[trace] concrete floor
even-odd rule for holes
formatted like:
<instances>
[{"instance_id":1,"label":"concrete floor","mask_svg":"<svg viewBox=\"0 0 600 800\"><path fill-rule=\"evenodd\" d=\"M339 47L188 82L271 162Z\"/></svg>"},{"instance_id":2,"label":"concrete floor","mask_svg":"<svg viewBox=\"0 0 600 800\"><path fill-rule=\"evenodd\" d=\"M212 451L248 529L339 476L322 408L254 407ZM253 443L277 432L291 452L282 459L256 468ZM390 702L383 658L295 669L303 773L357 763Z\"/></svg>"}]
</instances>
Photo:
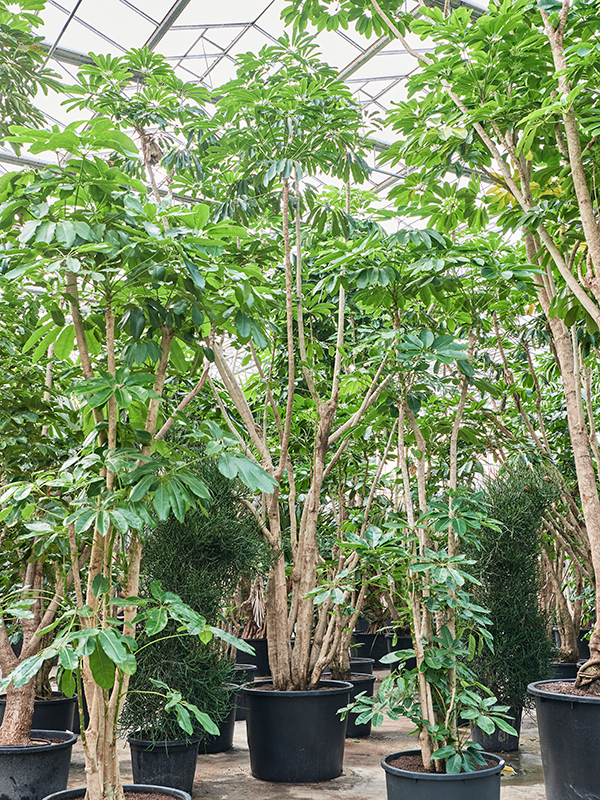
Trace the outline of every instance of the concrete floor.
<instances>
[{"instance_id":1,"label":"concrete floor","mask_svg":"<svg viewBox=\"0 0 600 800\"><path fill-rule=\"evenodd\" d=\"M380 758L392 752L414 748L414 738L408 735L412 725L406 718L396 722L387 720L366 739L346 740L343 774L338 779L318 784L278 784L259 781L251 776L245 726L245 722L237 722L233 749L227 753L198 756L193 795L195 800L385 800L386 794L384 773L380 766ZM533 716L525 715L523 719L520 751L515 754L506 754L505 759L516 771L513 775L502 776L501 800L545 800L543 778L536 723ZM68 788L85 785L82 747L79 741L74 749ZM124 782L131 782L131 769L128 745L124 741L119 751Z\"/></svg>"}]
</instances>

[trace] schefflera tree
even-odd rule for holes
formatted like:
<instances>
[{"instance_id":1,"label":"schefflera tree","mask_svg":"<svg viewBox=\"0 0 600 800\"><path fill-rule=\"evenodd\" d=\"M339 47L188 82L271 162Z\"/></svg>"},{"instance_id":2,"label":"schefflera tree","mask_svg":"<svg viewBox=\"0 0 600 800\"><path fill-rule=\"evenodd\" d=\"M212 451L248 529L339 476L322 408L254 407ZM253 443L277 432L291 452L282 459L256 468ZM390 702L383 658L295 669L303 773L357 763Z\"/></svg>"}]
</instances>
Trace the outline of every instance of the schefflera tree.
<instances>
[{"instance_id":1,"label":"schefflera tree","mask_svg":"<svg viewBox=\"0 0 600 800\"><path fill-rule=\"evenodd\" d=\"M135 627L140 622L149 636L156 636L172 618L207 642L214 633L237 643L221 631L207 627L203 618L172 595L154 585L151 599L137 599L144 527L173 514L182 521L187 511L211 496L193 466L198 454L163 439L175 415L197 396L193 389L165 414L162 403L168 404L172 379L176 384L183 346L201 352L205 275L211 272L214 284L227 272L207 255L209 247L225 248L233 238L235 247L243 231L208 223L208 207L181 208L149 202L144 184L115 167L113 152L125 159L140 158L134 142L104 118L87 122L71 124L64 132L13 128L14 140L36 152L50 152L57 157L57 166L4 175L0 181L0 224L6 281L20 293L39 289L45 310L25 347L42 354L54 342L55 389L71 407L79 410L79 442L67 460L57 451L55 463L36 474L5 486L1 501L10 518L51 523L51 529L38 528L38 542L60 537L70 557L69 581L74 597L67 596L64 584L58 599L53 644L26 660L2 681L10 702L47 660L58 656L63 672L62 689L85 688L91 723L81 735L85 750L88 800L123 800L116 747L116 723L136 661ZM188 731L190 707L166 690L165 699ZM255 490L259 470L252 464L241 477ZM45 515L49 496L53 499L53 517ZM10 732L3 731L4 742L10 744Z\"/></svg>"},{"instance_id":2,"label":"schefflera tree","mask_svg":"<svg viewBox=\"0 0 600 800\"><path fill-rule=\"evenodd\" d=\"M507 229L521 229L529 262L537 268L537 298L550 330L553 350L559 365L585 533L595 574L596 623L590 639L590 660L578 673L576 686L600 694L600 503L594 411L583 399L581 359L576 323L584 324L592 334L600 329L600 237L595 182L595 166L600 146L597 125L599 51L592 43L598 29L594 3L550 0L542 2L494 3L477 18L466 7L419 9L418 17L407 14L400 0L349 0L341 6L330 1L290 0L284 15L304 27L309 20L332 30L352 19L364 34L390 35L414 58L416 69L409 82L410 99L393 109L388 120L403 135L388 153L393 163L401 159L415 171L395 192L400 203L425 217L437 216L437 225L444 225L444 211L468 195L472 198L469 222L485 228L489 212ZM465 165L476 170L468 188L458 183L444 196L439 187L450 169L461 178ZM409 33L434 43L428 54L412 46ZM487 207L475 198L483 194L477 172L489 182Z\"/></svg>"},{"instance_id":3,"label":"schefflera tree","mask_svg":"<svg viewBox=\"0 0 600 800\"><path fill-rule=\"evenodd\" d=\"M364 360L377 358L378 367L367 369L364 389L351 409L339 410L339 391L348 345L344 243L339 226L333 239L339 241L338 261L327 274L327 292L313 278L309 297L304 285L308 277L305 237L311 235L304 218L303 177L317 174L335 176L345 182L362 180L367 168L361 156L361 109L330 67L319 60L309 37L301 36L291 40L286 38L256 54L241 55L237 78L220 89L213 125L219 133L209 151L222 176L231 179L222 207L240 215L240 192L245 192L259 205L262 194L275 205L270 218L265 204L252 235L273 247L274 257L262 279L268 286L263 313L270 317L265 336L242 283L224 314L235 319L238 335L247 347L256 378L245 383L233 370L225 344L217 336L212 347L222 386L213 386L232 433L278 485L273 493L253 507L274 554L266 589L267 634L273 685L280 690L315 688L335 649L333 628L326 612L316 622L312 591L316 586L319 555L318 531L323 482L345 448L345 438L388 383L383 353L374 346ZM303 493L296 491L298 460L293 457L292 437L296 437L296 419L307 425L307 451L302 454L300 469L309 475ZM312 323L327 316L332 325L331 338L324 344L312 336ZM284 543L287 539L291 556L291 592L288 588ZM221 396L230 398L238 417L227 412ZM324 272L312 253L312 269ZM296 633L293 651L289 640L292 633Z\"/></svg>"}]
</instances>

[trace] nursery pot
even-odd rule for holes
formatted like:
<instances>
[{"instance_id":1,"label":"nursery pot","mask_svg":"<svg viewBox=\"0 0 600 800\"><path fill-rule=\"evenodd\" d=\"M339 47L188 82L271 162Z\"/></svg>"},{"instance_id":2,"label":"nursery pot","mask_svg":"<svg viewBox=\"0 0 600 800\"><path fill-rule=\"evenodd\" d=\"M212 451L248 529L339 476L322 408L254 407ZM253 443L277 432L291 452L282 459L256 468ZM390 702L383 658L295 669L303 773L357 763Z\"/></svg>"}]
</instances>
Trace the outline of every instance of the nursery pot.
<instances>
[{"instance_id":1,"label":"nursery pot","mask_svg":"<svg viewBox=\"0 0 600 800\"><path fill-rule=\"evenodd\" d=\"M165 786L191 793L194 780L198 750L199 737L188 740L155 741L138 739L132 737L128 737L131 755L133 779L135 784Z\"/></svg>"},{"instance_id":2,"label":"nursery pot","mask_svg":"<svg viewBox=\"0 0 600 800\"><path fill-rule=\"evenodd\" d=\"M351 674L358 674L356 673L372 675L373 673L374 658L367 658L351 657L350 662Z\"/></svg>"},{"instance_id":3,"label":"nursery pot","mask_svg":"<svg viewBox=\"0 0 600 800\"><path fill-rule=\"evenodd\" d=\"M40 740L45 744L29 746L0 746L0 800L41 800L50 792L57 792L67 787L72 748L78 737L71 732L37 729L33 729L30 734L33 741Z\"/></svg>"},{"instance_id":4,"label":"nursery pot","mask_svg":"<svg viewBox=\"0 0 600 800\"><path fill-rule=\"evenodd\" d=\"M352 684L353 688L350 692L350 697L349 702L353 702L359 693L366 692L366 696L373 697L373 692L374 684L376 677L372 675L358 674L352 674L348 682ZM356 719L360 716L356 713L349 713L347 716L347 721L346 738L359 738L369 736L371 732L372 722L356 724Z\"/></svg>"},{"instance_id":5,"label":"nursery pot","mask_svg":"<svg viewBox=\"0 0 600 800\"><path fill-rule=\"evenodd\" d=\"M600 796L600 741L598 734L600 727L600 697L587 697L552 693L544 687L555 680L531 683L528 687L528 692L535 697L538 727L547 800L579 800L583 798L594 798Z\"/></svg>"},{"instance_id":6,"label":"nursery pot","mask_svg":"<svg viewBox=\"0 0 600 800\"><path fill-rule=\"evenodd\" d=\"M346 723L337 713L338 709L348 705L352 684L343 681L321 680L318 689L305 691L280 691L264 688L270 686L270 681L261 681L243 686L241 690L246 700L247 712L246 723L252 775L260 780L288 783L302 783L332 780L342 773Z\"/></svg>"},{"instance_id":7,"label":"nursery pot","mask_svg":"<svg viewBox=\"0 0 600 800\"><path fill-rule=\"evenodd\" d=\"M549 665L547 676L549 679L561 681L575 679L577 675L579 667L578 663L560 662L554 662Z\"/></svg>"},{"instance_id":8,"label":"nursery pot","mask_svg":"<svg viewBox=\"0 0 600 800\"><path fill-rule=\"evenodd\" d=\"M483 754L498 763L493 767L471 773L449 774L414 772L391 766L389 762L393 761L400 756L420 754L420 750L410 750L389 755L383 758L381 764L386 773L387 796L388 800L500 800L500 775L505 763L499 756L487 753Z\"/></svg>"},{"instance_id":9,"label":"nursery pot","mask_svg":"<svg viewBox=\"0 0 600 800\"><path fill-rule=\"evenodd\" d=\"M46 700L36 700L34 706L34 712L31 729L58 731L73 731L74 717L77 704L76 696L66 697L60 692L54 690L52 699ZM0 724L3 720L6 704L6 695L1 695L0 700Z\"/></svg>"},{"instance_id":10,"label":"nursery pot","mask_svg":"<svg viewBox=\"0 0 600 800\"><path fill-rule=\"evenodd\" d=\"M578 649L579 659L587 661L590 657L589 640L589 634L592 629L588 627L580 629L578 640Z\"/></svg>"},{"instance_id":11,"label":"nursery pot","mask_svg":"<svg viewBox=\"0 0 600 800\"><path fill-rule=\"evenodd\" d=\"M471 739L482 746L483 750L489 752L513 752L518 750L519 746L519 738L522 716L522 709L510 708L508 712L511 718L507 720L517 732L517 736L504 732L498 726L492 734L487 734L479 727L471 727Z\"/></svg>"},{"instance_id":12,"label":"nursery pot","mask_svg":"<svg viewBox=\"0 0 600 800\"><path fill-rule=\"evenodd\" d=\"M271 675L270 667L268 657L268 644L266 638L248 638L243 640L254 648L255 652L254 656L243 651L237 651L236 663L252 664L257 667L256 677L267 677Z\"/></svg>"},{"instance_id":13,"label":"nursery pot","mask_svg":"<svg viewBox=\"0 0 600 800\"><path fill-rule=\"evenodd\" d=\"M134 785L123 785L126 800L128 791L135 792L142 794L153 794L158 793L170 798L175 798L178 800L191 800L190 794L184 791L172 788L162 786L144 785L132 784ZM78 788L54 793L43 798L43 800L81 800L85 797L86 789L85 787Z\"/></svg>"},{"instance_id":14,"label":"nursery pot","mask_svg":"<svg viewBox=\"0 0 600 800\"><path fill-rule=\"evenodd\" d=\"M374 659L374 669L380 669L388 668L389 665L380 663L380 658L390 652L391 635L384 633L364 634L355 632L352 636L354 644L353 650L353 654L360 657L369 657Z\"/></svg>"},{"instance_id":15,"label":"nursery pot","mask_svg":"<svg viewBox=\"0 0 600 800\"><path fill-rule=\"evenodd\" d=\"M198 747L198 754L212 754L230 751L233 746L233 740L235 728L236 710L235 697L235 693L240 688L235 684L229 684L227 687L231 692L230 698L231 706L227 716L218 724L219 734L215 735L206 733L201 735Z\"/></svg>"},{"instance_id":16,"label":"nursery pot","mask_svg":"<svg viewBox=\"0 0 600 800\"><path fill-rule=\"evenodd\" d=\"M245 701L239 690L239 686L245 683L254 682L257 667L253 664L241 664L239 663L234 665L234 674L232 677L232 681L238 688L235 693L235 704L236 708L235 717L235 721L241 721L246 719L246 710Z\"/></svg>"}]
</instances>

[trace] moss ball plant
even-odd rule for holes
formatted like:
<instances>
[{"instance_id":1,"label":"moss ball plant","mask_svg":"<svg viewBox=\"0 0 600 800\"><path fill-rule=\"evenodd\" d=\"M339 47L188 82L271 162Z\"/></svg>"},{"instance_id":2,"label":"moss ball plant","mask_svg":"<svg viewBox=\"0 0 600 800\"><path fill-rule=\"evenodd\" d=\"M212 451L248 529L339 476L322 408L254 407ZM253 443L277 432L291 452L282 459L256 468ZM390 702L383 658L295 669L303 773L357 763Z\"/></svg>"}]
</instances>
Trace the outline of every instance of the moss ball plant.
<instances>
[{"instance_id":1,"label":"moss ball plant","mask_svg":"<svg viewBox=\"0 0 600 800\"><path fill-rule=\"evenodd\" d=\"M493 651L485 647L475 659L473 667L480 681L491 689L501 703L519 712L528 702L527 684L546 677L551 651L546 620L540 606L540 563L542 518L547 507L557 496L556 485L540 468L533 469L528 465L518 463L504 466L486 487L490 516L500 524L499 530L484 527L481 531L478 551L469 554L477 561L473 568L474 575L482 583L476 590L481 605L489 609L492 623Z\"/></svg>"}]
</instances>

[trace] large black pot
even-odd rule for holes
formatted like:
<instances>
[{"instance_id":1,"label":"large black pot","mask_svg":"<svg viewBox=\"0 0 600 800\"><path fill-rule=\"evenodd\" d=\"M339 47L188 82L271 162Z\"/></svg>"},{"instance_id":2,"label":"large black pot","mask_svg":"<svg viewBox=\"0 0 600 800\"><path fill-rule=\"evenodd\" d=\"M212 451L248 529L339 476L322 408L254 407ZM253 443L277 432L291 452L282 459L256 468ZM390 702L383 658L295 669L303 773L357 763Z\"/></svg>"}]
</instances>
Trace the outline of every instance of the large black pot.
<instances>
[{"instance_id":1,"label":"large black pot","mask_svg":"<svg viewBox=\"0 0 600 800\"><path fill-rule=\"evenodd\" d=\"M135 785L124 785L123 787L125 792L132 791L142 794L152 794L157 792L179 800L191 800L190 794L184 791L168 787L147 785ZM54 793L46 796L43 800L82 800L85 796L86 788L84 787Z\"/></svg>"},{"instance_id":2,"label":"large black pot","mask_svg":"<svg viewBox=\"0 0 600 800\"><path fill-rule=\"evenodd\" d=\"M66 731L73 731L74 718L77 702L76 697L65 697L61 692L54 691L52 699L46 700L36 700L34 706L34 713L31 728L39 730ZM6 704L6 695L1 695L0 700L0 724L3 720Z\"/></svg>"},{"instance_id":3,"label":"large black pot","mask_svg":"<svg viewBox=\"0 0 600 800\"><path fill-rule=\"evenodd\" d=\"M166 786L192 793L198 752L198 738L187 740L160 741L156 742L128 737L131 754L133 780L135 784L147 785Z\"/></svg>"},{"instance_id":4,"label":"large black pot","mask_svg":"<svg viewBox=\"0 0 600 800\"><path fill-rule=\"evenodd\" d=\"M383 757L381 764L386 773L387 796L388 800L500 800L500 775L505 763L498 755L484 753L498 763L494 767L471 773L464 773L452 775L435 773L425 773L413 772L392 767L389 763L403 754L402 751ZM419 754L420 750L404 751L409 754Z\"/></svg>"},{"instance_id":5,"label":"large black pot","mask_svg":"<svg viewBox=\"0 0 600 800\"><path fill-rule=\"evenodd\" d=\"M391 634L383 633L377 633L371 634L354 632L352 636L353 642L353 655L360 657L368 657L374 659L374 669L380 669L389 668L389 665L380 663L380 659L390 651Z\"/></svg>"},{"instance_id":6,"label":"large black pot","mask_svg":"<svg viewBox=\"0 0 600 800\"><path fill-rule=\"evenodd\" d=\"M352 688L349 702L353 702L359 693L366 692L367 696L372 697L374 684L376 677L372 675L358 674L352 674L348 682L352 684ZM359 738L369 736L371 732L372 722L370 721L356 725L356 721L359 715L356 713L349 713L347 716L347 721L346 738Z\"/></svg>"},{"instance_id":7,"label":"large black pot","mask_svg":"<svg viewBox=\"0 0 600 800\"><path fill-rule=\"evenodd\" d=\"M370 658L366 658L352 657L350 660L351 673L354 674L358 673L372 675L373 671L374 659Z\"/></svg>"},{"instance_id":8,"label":"large black pot","mask_svg":"<svg viewBox=\"0 0 600 800\"><path fill-rule=\"evenodd\" d=\"M230 709L226 717L218 724L219 734L215 735L206 733L201 736L198 746L198 754L212 754L230 751L233 746L233 740L235 728L236 711L235 694L239 688L236 684L229 684L227 688L230 690Z\"/></svg>"},{"instance_id":9,"label":"large black pot","mask_svg":"<svg viewBox=\"0 0 600 800\"><path fill-rule=\"evenodd\" d=\"M257 666L256 677L267 677L271 675L268 654L268 644L266 638L248 638L243 640L254 648L255 652L254 656L243 651L237 650L236 663L252 664Z\"/></svg>"},{"instance_id":10,"label":"large black pot","mask_svg":"<svg viewBox=\"0 0 600 800\"><path fill-rule=\"evenodd\" d=\"M496 727L495 731L491 734L487 734L479 727L471 727L471 739L483 747L484 751L496 753L501 752L513 752L519 750L519 739L522 717L522 709L517 709L511 708L509 712L511 719L507 720L517 731L517 736L507 733Z\"/></svg>"},{"instance_id":11,"label":"large black pot","mask_svg":"<svg viewBox=\"0 0 600 800\"><path fill-rule=\"evenodd\" d=\"M48 743L34 746L0 746L0 800L41 800L50 792L56 792L67 788L72 748L77 739L76 735L68 732L36 729L31 731L32 740L41 740ZM59 741L51 744L50 739Z\"/></svg>"},{"instance_id":12,"label":"large black pot","mask_svg":"<svg viewBox=\"0 0 600 800\"><path fill-rule=\"evenodd\" d=\"M302 783L332 780L342 773L346 723L337 713L338 709L348 705L351 686L348 682L321 680L319 689L308 691L278 691L261 688L270 684L269 680L243 686L241 690L246 699L247 713L246 723L252 775L260 780L288 783Z\"/></svg>"},{"instance_id":13,"label":"large black pot","mask_svg":"<svg viewBox=\"0 0 600 800\"><path fill-rule=\"evenodd\" d=\"M579 667L578 663L558 662L554 662L549 665L547 675L548 679L561 681L575 679L577 675Z\"/></svg>"},{"instance_id":14,"label":"large black pot","mask_svg":"<svg viewBox=\"0 0 600 800\"><path fill-rule=\"evenodd\" d=\"M253 682L255 678L257 667L253 664L242 664L238 663L234 665L234 673L232 677L232 683L239 687L243 684ZM235 693L235 704L236 708L235 717L235 721L242 721L246 719L246 710L245 701L238 688Z\"/></svg>"},{"instance_id":15,"label":"large black pot","mask_svg":"<svg viewBox=\"0 0 600 800\"><path fill-rule=\"evenodd\" d=\"M591 800L600 797L600 724L600 697L557 694L546 690L544 685L555 681L544 681L530 684L527 691L535 697L538 728L547 800L580 800L584 798Z\"/></svg>"}]
</instances>

